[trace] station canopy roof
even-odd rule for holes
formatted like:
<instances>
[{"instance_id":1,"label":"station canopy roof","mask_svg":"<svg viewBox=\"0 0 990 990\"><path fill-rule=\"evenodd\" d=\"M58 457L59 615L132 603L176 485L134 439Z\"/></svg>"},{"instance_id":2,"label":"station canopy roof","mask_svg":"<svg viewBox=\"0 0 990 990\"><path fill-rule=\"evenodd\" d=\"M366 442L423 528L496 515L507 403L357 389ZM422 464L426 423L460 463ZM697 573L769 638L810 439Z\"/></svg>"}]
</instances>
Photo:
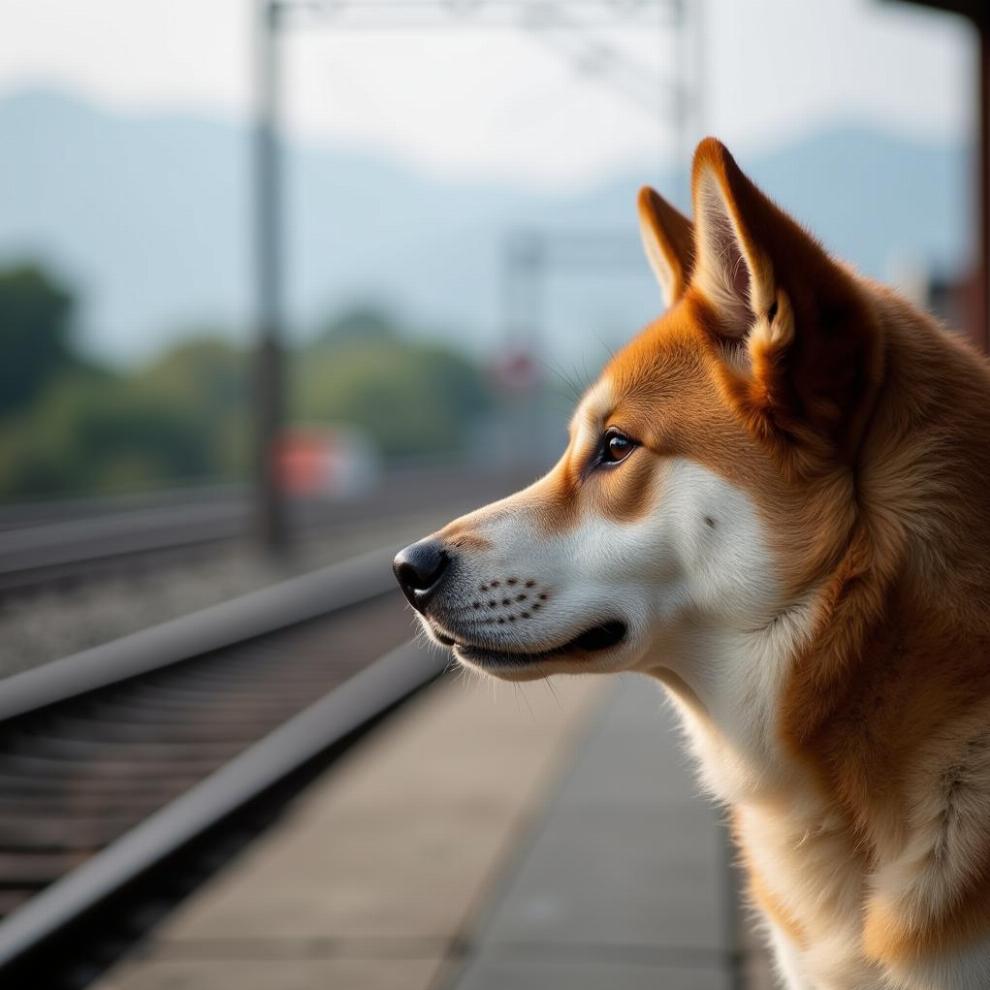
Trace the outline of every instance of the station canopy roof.
<instances>
[{"instance_id":1,"label":"station canopy roof","mask_svg":"<svg viewBox=\"0 0 990 990\"><path fill-rule=\"evenodd\" d=\"M964 15L979 23L986 24L990 18L990 2L986 0L901 0L901 1L931 8Z\"/></svg>"}]
</instances>

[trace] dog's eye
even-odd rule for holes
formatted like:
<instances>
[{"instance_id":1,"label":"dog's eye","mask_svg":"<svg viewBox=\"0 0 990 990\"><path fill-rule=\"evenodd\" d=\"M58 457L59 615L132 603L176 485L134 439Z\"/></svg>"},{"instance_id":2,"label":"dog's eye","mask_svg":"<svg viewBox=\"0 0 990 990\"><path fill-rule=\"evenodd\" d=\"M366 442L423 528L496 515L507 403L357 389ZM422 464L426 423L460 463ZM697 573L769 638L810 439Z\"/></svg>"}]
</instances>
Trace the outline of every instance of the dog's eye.
<instances>
[{"instance_id":1,"label":"dog's eye","mask_svg":"<svg viewBox=\"0 0 990 990\"><path fill-rule=\"evenodd\" d=\"M631 439L616 431L610 431L605 434L603 441L602 462L612 464L617 463L625 459L634 448L635 444Z\"/></svg>"}]
</instances>

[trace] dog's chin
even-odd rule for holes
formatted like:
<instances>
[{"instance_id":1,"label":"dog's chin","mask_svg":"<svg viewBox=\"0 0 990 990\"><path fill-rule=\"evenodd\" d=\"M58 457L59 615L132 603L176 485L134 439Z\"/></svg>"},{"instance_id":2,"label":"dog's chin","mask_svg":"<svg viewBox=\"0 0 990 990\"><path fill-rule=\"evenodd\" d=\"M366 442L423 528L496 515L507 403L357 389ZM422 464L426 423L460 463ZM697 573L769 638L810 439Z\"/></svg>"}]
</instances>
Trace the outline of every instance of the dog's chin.
<instances>
[{"instance_id":1,"label":"dog's chin","mask_svg":"<svg viewBox=\"0 0 990 990\"><path fill-rule=\"evenodd\" d=\"M481 644L460 639L431 625L430 630L437 641L451 649L458 660L467 667L507 680L520 681L541 678L550 673L577 672L583 664L600 670L600 662L624 643L628 634L628 626L624 621L613 619L588 628L576 636L557 646L545 647L535 643L530 650L515 642L510 646L494 644Z\"/></svg>"}]
</instances>

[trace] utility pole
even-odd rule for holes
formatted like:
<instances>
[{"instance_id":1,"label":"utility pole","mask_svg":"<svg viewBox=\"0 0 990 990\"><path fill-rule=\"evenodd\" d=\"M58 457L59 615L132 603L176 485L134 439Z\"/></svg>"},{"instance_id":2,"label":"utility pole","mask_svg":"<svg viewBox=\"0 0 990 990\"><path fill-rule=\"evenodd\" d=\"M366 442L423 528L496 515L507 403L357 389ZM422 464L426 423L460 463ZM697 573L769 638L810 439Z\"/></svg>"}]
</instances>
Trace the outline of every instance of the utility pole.
<instances>
[{"instance_id":1,"label":"utility pole","mask_svg":"<svg viewBox=\"0 0 990 990\"><path fill-rule=\"evenodd\" d=\"M549 282L551 276L623 275L638 278L654 278L644 260L639 239L632 228L602 229L545 229L518 227L507 232L502 241L501 323L503 336L503 353L513 359L518 369L525 358L529 371L509 378L509 387L516 391L502 417L510 432L499 437L499 453L508 462L526 463L518 454L518 438L523 437L538 447L540 457L558 453L561 426L548 403L545 338Z\"/></svg>"},{"instance_id":2,"label":"utility pole","mask_svg":"<svg viewBox=\"0 0 990 990\"><path fill-rule=\"evenodd\" d=\"M974 83L977 118L974 148L974 221L973 232L974 268L970 278L968 331L973 344L984 353L990 353L990 7L985 0L906 0L911 3L959 15L969 20L977 34L977 60Z\"/></svg>"},{"instance_id":3,"label":"utility pole","mask_svg":"<svg viewBox=\"0 0 990 990\"><path fill-rule=\"evenodd\" d=\"M705 53L704 20L704 0L677 0L672 12L677 32L677 78L674 85L676 99L674 108L677 143L676 169L679 174L683 168L683 183L678 181L675 197L688 213L692 207L691 175L694 147L706 134L704 114L704 75Z\"/></svg>"},{"instance_id":4,"label":"utility pole","mask_svg":"<svg viewBox=\"0 0 990 990\"><path fill-rule=\"evenodd\" d=\"M675 143L674 163L676 180L675 199L683 201L683 208L689 212L691 207L691 178L692 146L691 123L692 102L689 81L691 69L688 48L688 25L687 0L676 0L673 11L676 34L676 77L673 83L674 103L673 108ZM684 172L683 181L680 174L683 168Z\"/></svg>"},{"instance_id":5,"label":"utility pole","mask_svg":"<svg viewBox=\"0 0 990 990\"><path fill-rule=\"evenodd\" d=\"M285 417L284 356L284 245L281 149L280 37L296 23L318 21L340 30L452 27L530 29L536 37L548 37L556 31L576 36L594 27L635 20L652 8L662 9L675 0L569 0L565 17L563 4L532 0L364 0L360 3L344 3L337 0L254 0L254 93L253 190L256 333L254 413L255 436L256 536L271 557L283 557L290 548L287 506L278 475L277 450ZM646 93L633 71L630 78L618 80L625 95L643 100ZM572 60L586 53L586 46L567 51ZM537 269L542 264L538 255L532 255L530 268ZM606 67L614 74L619 65L614 57Z\"/></svg>"},{"instance_id":6,"label":"utility pole","mask_svg":"<svg viewBox=\"0 0 990 990\"><path fill-rule=\"evenodd\" d=\"M271 556L283 556L288 550L288 531L285 505L277 471L277 446L284 418L282 231L280 139L279 0L256 0L256 40L254 165L255 265L257 337L255 361L255 418L256 528L261 544Z\"/></svg>"},{"instance_id":7,"label":"utility pole","mask_svg":"<svg viewBox=\"0 0 990 990\"><path fill-rule=\"evenodd\" d=\"M990 353L990 12L983 8L981 20L974 19L979 35L979 63L977 80L978 136L978 149L975 172L976 201L979 212L976 235L977 272L975 276L975 297L972 335L975 343L984 353Z\"/></svg>"}]
</instances>

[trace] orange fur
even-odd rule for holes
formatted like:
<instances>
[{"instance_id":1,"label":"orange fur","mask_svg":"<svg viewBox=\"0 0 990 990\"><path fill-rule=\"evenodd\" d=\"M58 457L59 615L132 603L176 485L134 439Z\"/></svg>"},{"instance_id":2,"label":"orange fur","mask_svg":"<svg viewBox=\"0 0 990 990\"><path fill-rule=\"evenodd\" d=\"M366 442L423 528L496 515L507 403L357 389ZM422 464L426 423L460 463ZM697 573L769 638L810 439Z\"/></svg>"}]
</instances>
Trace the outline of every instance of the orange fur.
<instances>
[{"instance_id":1,"label":"orange fur","mask_svg":"<svg viewBox=\"0 0 990 990\"><path fill-rule=\"evenodd\" d=\"M984 358L893 293L843 267L749 181L723 146L708 138L694 158L694 226L649 189L640 193L639 210L646 249L667 289L670 308L613 359L575 417L569 448L549 475L518 495L451 524L439 538L464 542L496 520L525 512L550 536L571 532L591 518L622 524L648 519L662 501L668 464L675 458L700 464L747 495L763 522L783 601L794 603L754 633L770 644L776 628L809 609L812 618L794 639L772 707L779 766L755 769L774 795L771 802L754 784L749 809L767 828L736 827L754 898L780 930L808 954L822 940L843 939L853 972L828 986L854 986L878 972L898 973L894 987L948 986L903 974L920 960L943 959L990 936L990 371ZM781 853L812 866L812 853L785 836L809 833L832 890L817 897L765 872L776 853L760 846L779 824ZM664 682L718 753L731 752L732 743L686 678L658 662L648 670ZM588 473L583 466L602 431L615 427L639 443L618 471ZM563 658L551 670L580 669L587 659ZM814 813L828 820L819 834L808 823Z\"/></svg>"},{"instance_id":2,"label":"orange fur","mask_svg":"<svg viewBox=\"0 0 990 990\"><path fill-rule=\"evenodd\" d=\"M924 756L935 778L964 739L962 718L978 711L990 728L990 467L990 376L983 361L901 300L832 263L813 241L748 182L723 147L709 140L700 147L694 174L711 167L732 196L738 227L762 246L750 248L772 258L778 313L798 330L754 340L747 368L719 354L724 329L701 290L690 285L671 314L622 352L605 372L616 394L609 421L618 421L659 454L686 453L751 491L778 534L778 551L795 589L827 574L827 592L813 644L796 660L781 708L781 733L788 747L814 774L826 796L847 816L851 846L863 845L872 859L902 836L912 786L934 786L914 762ZM990 935L990 829L983 852L950 907L914 926L864 907L865 949L877 959L944 950L979 934ZM757 898L789 933L802 930L758 878L752 882ZM767 449L790 483L787 487L763 456ZM925 752L939 733L950 735L939 751ZM714 399L713 380L732 408Z\"/></svg>"},{"instance_id":3,"label":"orange fur","mask_svg":"<svg viewBox=\"0 0 990 990\"><path fill-rule=\"evenodd\" d=\"M839 269L747 181L721 146L709 141L700 148L696 170L712 167L728 191L739 227L772 257L779 300L793 300L795 332L780 339L756 339L747 372L724 366L724 388L751 432L771 443L782 464L805 485L826 478L839 467L851 471L853 483L839 495L846 504L821 505L829 573L818 629L807 649L795 660L781 710L781 734L790 750L813 772L828 801L846 815L851 845L861 846L874 864L903 842L918 788L934 788L958 764L960 749L990 732L990 502L985 489L990 475L990 379L985 362L890 293ZM929 903L912 920L867 900L864 906L864 947L875 960L942 952L990 931L990 830L971 848L968 875L943 904ZM805 570L806 547L797 542L780 547L796 576ZM990 812L990 778L976 783Z\"/></svg>"},{"instance_id":4,"label":"orange fur","mask_svg":"<svg viewBox=\"0 0 990 990\"><path fill-rule=\"evenodd\" d=\"M739 848L739 860L748 881L747 892L753 904L797 945L804 948L808 943L808 934L800 923L769 887L759 870L748 855L738 823L733 819L732 826L732 836Z\"/></svg>"}]
</instances>

